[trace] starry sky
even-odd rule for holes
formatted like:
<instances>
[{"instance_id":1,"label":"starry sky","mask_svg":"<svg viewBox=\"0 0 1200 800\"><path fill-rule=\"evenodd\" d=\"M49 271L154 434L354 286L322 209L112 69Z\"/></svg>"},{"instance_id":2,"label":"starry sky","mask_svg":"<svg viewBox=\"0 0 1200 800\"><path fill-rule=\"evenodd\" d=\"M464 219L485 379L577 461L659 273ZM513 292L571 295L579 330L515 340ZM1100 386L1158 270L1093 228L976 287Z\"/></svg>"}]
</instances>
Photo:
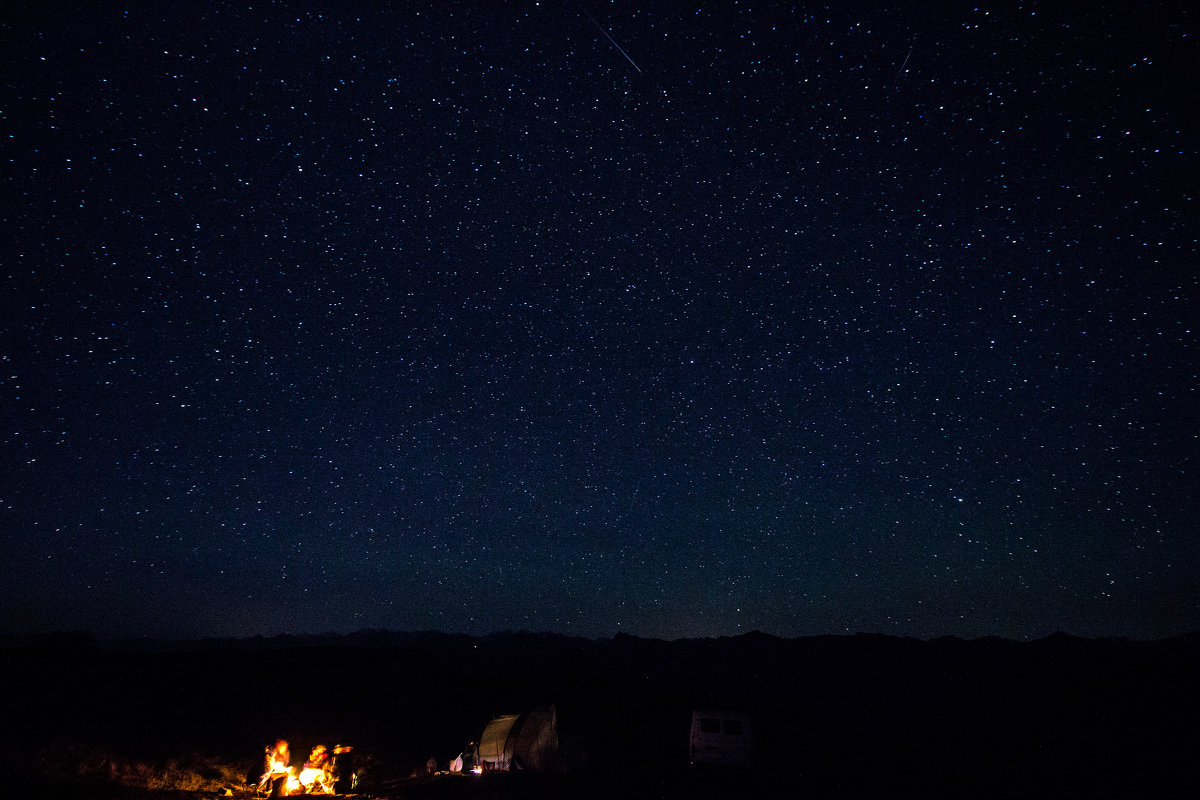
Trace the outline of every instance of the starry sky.
<instances>
[{"instance_id":1,"label":"starry sky","mask_svg":"<svg viewBox=\"0 0 1200 800\"><path fill-rule=\"evenodd\" d=\"M670 638L734 635L756 629L782 636L875 632L918 637L1169 636L1200 629L1200 533L1198 529L1197 16L1175 3L384 2L333 4L217 2L14 4L2 12L0 318L0 634L88 629L103 637L179 638L430 629L478 635L507 629Z\"/></svg>"}]
</instances>

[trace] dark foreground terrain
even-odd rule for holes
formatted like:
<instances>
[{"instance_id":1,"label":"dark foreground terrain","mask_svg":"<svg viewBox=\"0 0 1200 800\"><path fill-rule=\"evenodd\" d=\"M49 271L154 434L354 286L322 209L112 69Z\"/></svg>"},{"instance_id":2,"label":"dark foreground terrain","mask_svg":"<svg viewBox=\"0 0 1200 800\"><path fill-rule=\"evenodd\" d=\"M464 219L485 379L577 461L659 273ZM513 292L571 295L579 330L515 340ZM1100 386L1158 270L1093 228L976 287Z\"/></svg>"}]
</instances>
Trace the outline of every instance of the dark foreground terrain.
<instances>
[{"instance_id":1,"label":"dark foreground terrain","mask_svg":"<svg viewBox=\"0 0 1200 800\"><path fill-rule=\"evenodd\" d=\"M1149 796L1190 777L1200 742L1200 635L1155 642L1078 639L1060 635L1025 644L993 639L920 641L866 635L785 640L755 633L735 638L666 642L622 636L598 641L521 633L482 637L368 632L344 637L207 642L173 646L99 645L85 636L58 636L0 646L0 665L9 699L0 741L12 767L7 785L14 797L137 798L243 796L266 744L281 736L290 739L296 764L313 744L353 743L363 778L358 792L371 797L440 798L744 797ZM413 777L432 755L441 769L479 735L490 718L544 704L556 705L563 774ZM748 771L697 770L688 766L687 742L691 711L703 707L735 708L750 713L756 736L756 767Z\"/></svg>"}]
</instances>

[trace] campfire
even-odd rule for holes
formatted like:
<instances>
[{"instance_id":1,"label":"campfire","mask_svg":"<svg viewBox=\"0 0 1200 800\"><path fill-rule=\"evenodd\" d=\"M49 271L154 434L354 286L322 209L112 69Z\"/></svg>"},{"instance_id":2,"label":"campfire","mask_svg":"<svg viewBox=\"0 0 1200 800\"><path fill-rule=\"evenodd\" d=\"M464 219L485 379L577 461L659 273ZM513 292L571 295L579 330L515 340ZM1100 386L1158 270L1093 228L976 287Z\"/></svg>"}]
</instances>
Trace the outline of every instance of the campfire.
<instances>
[{"instance_id":1,"label":"campfire","mask_svg":"<svg viewBox=\"0 0 1200 800\"><path fill-rule=\"evenodd\" d=\"M331 751L323 745L314 746L302 768L298 770L291 766L291 758L288 741L280 739L274 746L266 749L265 769L259 784L259 791L274 797L302 794L334 794L339 791L352 791L356 782L351 761L353 748L348 745L338 744Z\"/></svg>"}]
</instances>

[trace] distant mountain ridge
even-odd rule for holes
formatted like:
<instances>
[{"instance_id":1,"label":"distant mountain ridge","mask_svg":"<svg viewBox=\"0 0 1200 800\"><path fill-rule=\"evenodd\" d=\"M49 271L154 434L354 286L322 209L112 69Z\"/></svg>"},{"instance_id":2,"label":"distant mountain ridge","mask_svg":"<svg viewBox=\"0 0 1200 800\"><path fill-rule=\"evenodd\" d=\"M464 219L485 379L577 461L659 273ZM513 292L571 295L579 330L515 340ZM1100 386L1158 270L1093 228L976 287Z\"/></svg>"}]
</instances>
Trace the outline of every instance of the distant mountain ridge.
<instances>
[{"instance_id":1,"label":"distant mountain ridge","mask_svg":"<svg viewBox=\"0 0 1200 800\"><path fill-rule=\"evenodd\" d=\"M545 645L573 643L578 646L588 643L596 645L642 642L652 642L667 646L714 642L832 643L901 642L935 645L956 644L1031 647L1062 646L1084 647L1125 645L1141 647L1172 643L1179 645L1200 641L1200 631L1156 640L1135 640L1124 637L1083 637L1059 631L1038 639L1023 641L991 636L968 639L950 635L927 639L878 633L830 634L795 637L781 637L756 630L729 636L671 639L644 637L621 632L607 638L590 638L558 633L504 630L481 636L432 630L411 631L366 628L348 633L255 635L251 637L213 637L198 639L104 639L85 631L64 631L37 635L0 637L0 647L49 646L68 648L88 648L132 652L217 650L221 649L262 650L321 647L385 648L414 647L457 650L465 646L511 641L540 642Z\"/></svg>"}]
</instances>

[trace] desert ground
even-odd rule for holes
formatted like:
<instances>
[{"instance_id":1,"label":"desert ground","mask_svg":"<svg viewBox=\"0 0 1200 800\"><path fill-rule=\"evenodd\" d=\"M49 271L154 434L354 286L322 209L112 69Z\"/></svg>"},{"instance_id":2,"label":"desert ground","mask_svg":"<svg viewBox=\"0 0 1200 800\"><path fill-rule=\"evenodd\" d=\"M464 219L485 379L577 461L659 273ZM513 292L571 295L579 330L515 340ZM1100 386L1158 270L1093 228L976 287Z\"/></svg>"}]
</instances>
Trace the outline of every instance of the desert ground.
<instances>
[{"instance_id":1,"label":"desert ground","mask_svg":"<svg viewBox=\"0 0 1200 800\"><path fill-rule=\"evenodd\" d=\"M369 631L346 636L167 643L98 642L80 633L4 641L0 661L10 698L3 735L10 797L133 800L250 797L265 746L281 736L290 740L296 764L315 743L354 745L359 796L374 798L1030 797L1137 794L1145 797L1188 776L1200 744L1199 635L1154 642L1082 639L1061 635L1025 644L996 639L923 641L869 635L783 639L756 633L721 639L662 641L625 636L597 641L522 632L479 638L432 633L406 634ZM450 761L477 739L490 719L548 704L557 710L561 768L550 774L516 773L477 776L446 773ZM687 757L691 712L700 707L745 711L754 722L754 763L749 769L694 768ZM427 774L424 765L432 757L438 773Z\"/></svg>"}]
</instances>

